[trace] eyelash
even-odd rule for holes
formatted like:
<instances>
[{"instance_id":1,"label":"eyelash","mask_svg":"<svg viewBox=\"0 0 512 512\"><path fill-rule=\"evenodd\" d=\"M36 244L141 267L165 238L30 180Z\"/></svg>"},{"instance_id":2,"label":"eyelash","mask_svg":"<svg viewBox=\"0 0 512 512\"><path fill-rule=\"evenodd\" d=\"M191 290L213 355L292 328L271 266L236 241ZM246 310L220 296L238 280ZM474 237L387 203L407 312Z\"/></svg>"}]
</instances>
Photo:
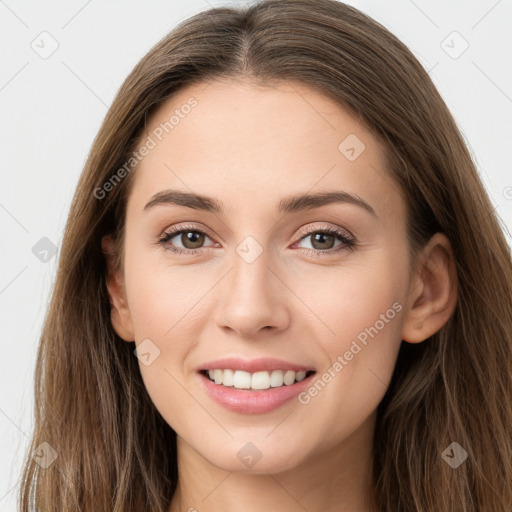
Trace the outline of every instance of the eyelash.
<instances>
[{"instance_id":1,"label":"eyelash","mask_svg":"<svg viewBox=\"0 0 512 512\"><path fill-rule=\"evenodd\" d=\"M344 232L332 227L324 227L326 228L312 230L302 233L299 242L311 235L319 233L331 235L334 235L343 243L335 249L324 250L310 249L302 249L311 255L321 257L333 255L345 250L353 251L356 247L355 239L348 237ZM163 249L179 255L187 255L191 256L200 252L206 248L192 249L171 248L165 245L176 236L185 232L193 232L203 234L211 238L207 233L194 226L188 225L181 225L170 229L162 234L158 239L157 244L161 245Z\"/></svg>"}]
</instances>

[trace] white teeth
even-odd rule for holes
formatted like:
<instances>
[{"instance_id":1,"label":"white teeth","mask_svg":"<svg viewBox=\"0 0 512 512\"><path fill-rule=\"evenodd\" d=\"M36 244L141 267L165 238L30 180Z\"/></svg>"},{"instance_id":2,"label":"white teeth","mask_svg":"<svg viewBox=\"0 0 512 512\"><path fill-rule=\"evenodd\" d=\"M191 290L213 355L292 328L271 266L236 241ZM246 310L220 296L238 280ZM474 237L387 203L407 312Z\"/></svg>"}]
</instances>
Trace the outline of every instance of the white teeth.
<instances>
[{"instance_id":1,"label":"white teeth","mask_svg":"<svg viewBox=\"0 0 512 512\"><path fill-rule=\"evenodd\" d=\"M280 370L276 370L272 372L270 379L270 383L271 387L279 387L283 385L283 372Z\"/></svg>"},{"instance_id":2,"label":"white teeth","mask_svg":"<svg viewBox=\"0 0 512 512\"><path fill-rule=\"evenodd\" d=\"M297 381L298 382L302 381L305 377L306 376L306 372L304 371L301 371L297 372L295 377Z\"/></svg>"},{"instance_id":3,"label":"white teeth","mask_svg":"<svg viewBox=\"0 0 512 512\"><path fill-rule=\"evenodd\" d=\"M285 386L286 385L290 385L294 383L295 379L295 372L293 371L286 371L283 378Z\"/></svg>"},{"instance_id":4,"label":"white teeth","mask_svg":"<svg viewBox=\"0 0 512 512\"><path fill-rule=\"evenodd\" d=\"M300 371L296 372L291 370L285 371L279 370L275 370L271 372L267 371L260 371L252 374L246 371L227 369L215 369L207 371L211 380L218 384L239 389L265 390L271 387L280 387L284 385L291 385L295 383L304 380L306 376L306 371Z\"/></svg>"},{"instance_id":5,"label":"white teeth","mask_svg":"<svg viewBox=\"0 0 512 512\"><path fill-rule=\"evenodd\" d=\"M225 386L233 386L234 384L234 371L229 369L227 369L223 371L223 375L222 384Z\"/></svg>"},{"instance_id":6,"label":"white teeth","mask_svg":"<svg viewBox=\"0 0 512 512\"><path fill-rule=\"evenodd\" d=\"M262 372L257 372L252 375L251 384L251 388L261 390L270 388L270 376L268 371L260 371Z\"/></svg>"},{"instance_id":7,"label":"white teeth","mask_svg":"<svg viewBox=\"0 0 512 512\"><path fill-rule=\"evenodd\" d=\"M223 380L223 371L219 369L215 369L214 372L214 380L216 384L222 384Z\"/></svg>"},{"instance_id":8,"label":"white teeth","mask_svg":"<svg viewBox=\"0 0 512 512\"><path fill-rule=\"evenodd\" d=\"M234 374L233 381L233 386L238 389L249 389L251 386L251 374L248 372L236 370Z\"/></svg>"}]
</instances>

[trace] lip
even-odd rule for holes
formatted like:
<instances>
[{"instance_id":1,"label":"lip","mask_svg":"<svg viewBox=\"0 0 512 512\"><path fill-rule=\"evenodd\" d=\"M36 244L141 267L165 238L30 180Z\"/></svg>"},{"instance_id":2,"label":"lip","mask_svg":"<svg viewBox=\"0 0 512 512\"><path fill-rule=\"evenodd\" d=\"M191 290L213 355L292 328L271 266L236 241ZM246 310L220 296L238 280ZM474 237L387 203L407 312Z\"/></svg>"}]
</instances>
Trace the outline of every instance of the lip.
<instances>
[{"instance_id":1,"label":"lip","mask_svg":"<svg viewBox=\"0 0 512 512\"><path fill-rule=\"evenodd\" d=\"M314 368L286 361L272 358L258 358L249 360L245 360L240 358L224 358L209 362L197 368L197 371L200 372L204 370L225 369L239 370L254 373L260 371L288 370L299 371L316 371Z\"/></svg>"},{"instance_id":2,"label":"lip","mask_svg":"<svg viewBox=\"0 0 512 512\"><path fill-rule=\"evenodd\" d=\"M280 407L297 396L307 388L312 383L312 379L316 374L316 370L301 381L290 385L284 385L280 387L270 388L263 390L247 390L224 386L211 381L205 374L199 371L198 376L204 389L209 397L218 404L231 411L241 414L251 415L264 413L272 411ZM282 366L273 369L287 369L300 368L296 371L306 371L306 367L298 365L290 365L286 368ZM243 369L227 365L224 368L221 362L217 361L215 363L217 369ZM261 363L257 363L253 360L249 366L258 368L250 371L264 371L261 366ZM267 360L269 365L273 365L276 360ZM212 368L202 368L201 370L214 369ZM229 364L233 364L231 359ZM271 371L267 367L266 371Z\"/></svg>"}]
</instances>

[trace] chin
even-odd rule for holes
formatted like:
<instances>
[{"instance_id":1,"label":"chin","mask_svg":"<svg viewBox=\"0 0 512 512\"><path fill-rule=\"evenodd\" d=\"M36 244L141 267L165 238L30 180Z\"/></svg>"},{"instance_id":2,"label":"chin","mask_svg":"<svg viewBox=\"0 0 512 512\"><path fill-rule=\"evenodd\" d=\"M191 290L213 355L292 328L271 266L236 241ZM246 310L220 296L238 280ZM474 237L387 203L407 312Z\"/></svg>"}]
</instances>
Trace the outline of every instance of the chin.
<instances>
[{"instance_id":1,"label":"chin","mask_svg":"<svg viewBox=\"0 0 512 512\"><path fill-rule=\"evenodd\" d=\"M240 437L231 439L226 443L211 443L217 446L224 446L222 450L196 450L201 456L217 467L226 471L256 475L261 474L276 474L293 469L302 463L306 459L304 449L300 442L290 443L285 447L281 442L270 441L262 436L261 441L252 436L251 440L241 441Z\"/></svg>"}]
</instances>

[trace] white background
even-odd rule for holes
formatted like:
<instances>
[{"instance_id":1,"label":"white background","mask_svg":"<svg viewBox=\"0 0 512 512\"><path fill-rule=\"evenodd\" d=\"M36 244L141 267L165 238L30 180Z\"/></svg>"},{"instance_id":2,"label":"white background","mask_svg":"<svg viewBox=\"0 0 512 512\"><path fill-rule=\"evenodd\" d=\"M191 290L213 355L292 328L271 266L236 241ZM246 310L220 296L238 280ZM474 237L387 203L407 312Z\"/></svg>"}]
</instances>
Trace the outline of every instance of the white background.
<instances>
[{"instance_id":1,"label":"white background","mask_svg":"<svg viewBox=\"0 0 512 512\"><path fill-rule=\"evenodd\" d=\"M51 1L47 2L0 0L0 38L1 52L0 85L1 153L0 224L2 232L0 276L1 351L0 372L0 511L14 512L22 458L31 434L33 401L33 378L36 350L59 253L44 264L32 252L32 247L43 237L48 237L58 248L74 189L96 132L121 83L141 57L179 22L211 6L237 4L210 0L169 0L100 2L96 0ZM509 229L512 225L512 153L512 69L510 64L512 8L511 0L452 1L398 0L382 2L362 0L348 2L375 18L395 34L410 48L430 74L460 127L498 214ZM469 43L468 49L456 59L447 54L441 43L455 30ZM43 60L30 46L46 30L58 43L57 51ZM444 44L452 46L452 53L461 48L462 39L451 35Z\"/></svg>"}]
</instances>

